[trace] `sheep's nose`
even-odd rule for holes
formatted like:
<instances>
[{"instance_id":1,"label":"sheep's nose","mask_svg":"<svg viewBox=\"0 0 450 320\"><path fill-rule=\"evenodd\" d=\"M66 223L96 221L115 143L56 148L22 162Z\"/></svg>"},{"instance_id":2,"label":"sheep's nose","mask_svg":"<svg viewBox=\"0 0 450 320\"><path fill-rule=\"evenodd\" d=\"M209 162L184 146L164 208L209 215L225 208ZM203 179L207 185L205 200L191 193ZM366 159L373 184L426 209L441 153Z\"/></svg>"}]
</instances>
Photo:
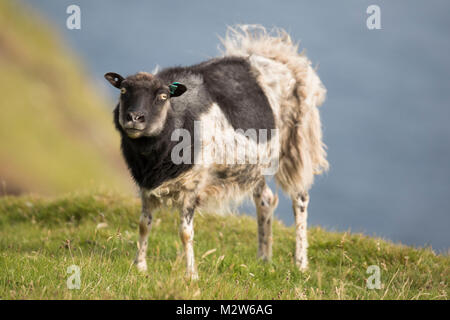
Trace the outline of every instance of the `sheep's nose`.
<instances>
[{"instance_id":1,"label":"sheep's nose","mask_svg":"<svg viewBox=\"0 0 450 320\"><path fill-rule=\"evenodd\" d=\"M136 122L145 122L145 118L142 112L128 112L127 115L127 121Z\"/></svg>"}]
</instances>

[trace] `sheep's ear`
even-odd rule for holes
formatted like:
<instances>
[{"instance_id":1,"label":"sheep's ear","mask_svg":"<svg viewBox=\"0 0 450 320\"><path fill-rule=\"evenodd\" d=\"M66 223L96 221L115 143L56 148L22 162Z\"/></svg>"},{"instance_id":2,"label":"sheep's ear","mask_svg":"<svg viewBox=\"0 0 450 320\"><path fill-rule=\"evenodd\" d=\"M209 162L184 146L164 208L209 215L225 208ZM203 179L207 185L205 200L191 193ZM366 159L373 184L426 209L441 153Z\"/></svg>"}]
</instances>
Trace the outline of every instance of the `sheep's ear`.
<instances>
[{"instance_id":1,"label":"sheep's ear","mask_svg":"<svg viewBox=\"0 0 450 320\"><path fill-rule=\"evenodd\" d=\"M110 72L108 74L107 72L104 76L111 84L112 85L117 88L120 88L121 82L125 79L120 75L116 73Z\"/></svg>"},{"instance_id":2,"label":"sheep's ear","mask_svg":"<svg viewBox=\"0 0 450 320\"><path fill-rule=\"evenodd\" d=\"M176 97L180 96L185 92L187 91L187 87L182 84L178 82L173 82L173 83L169 85L170 95L172 97Z\"/></svg>"}]
</instances>

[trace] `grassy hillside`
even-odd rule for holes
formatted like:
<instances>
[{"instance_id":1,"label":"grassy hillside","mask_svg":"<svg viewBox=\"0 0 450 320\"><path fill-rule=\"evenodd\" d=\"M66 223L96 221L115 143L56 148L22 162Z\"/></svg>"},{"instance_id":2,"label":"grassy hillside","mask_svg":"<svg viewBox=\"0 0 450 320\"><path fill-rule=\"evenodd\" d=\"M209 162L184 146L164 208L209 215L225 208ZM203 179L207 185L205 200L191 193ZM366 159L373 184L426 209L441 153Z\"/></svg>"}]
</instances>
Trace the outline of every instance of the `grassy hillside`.
<instances>
[{"instance_id":1,"label":"grassy hillside","mask_svg":"<svg viewBox=\"0 0 450 320\"><path fill-rule=\"evenodd\" d=\"M141 275L131 264L135 252L140 208L137 200L113 194L74 194L52 199L29 197L5 197L0 200L0 299L60 298L65 299L165 299L169 298L204 299L448 299L449 291L448 287L450 260L449 255L436 255L429 249L416 249L357 234L327 232L319 228L309 229L310 249L310 270L302 274L293 267L294 229L283 226L278 220L274 224L274 256L272 264L261 264L256 259L256 221L248 216L218 216L210 214L197 215L195 221L195 249L200 277L199 282L189 282L184 277L184 264L181 241L178 236L178 215L172 211L157 212L149 241L149 272ZM367 270L368 265L378 265L381 270L381 289L370 290L366 288ZM69 290L66 285L68 276L67 267L77 265L81 270L81 289Z\"/></svg>"},{"instance_id":2,"label":"grassy hillside","mask_svg":"<svg viewBox=\"0 0 450 320\"><path fill-rule=\"evenodd\" d=\"M0 143L0 193L17 193L30 191L49 194L96 186L102 184L121 190L130 190L130 182L119 154L118 137L113 128L111 112L95 92L96 88L90 82L86 73L80 63L61 44L57 36L48 25L33 12L19 5L18 1L1 0L0 5L0 86L1 90Z\"/></svg>"}]
</instances>

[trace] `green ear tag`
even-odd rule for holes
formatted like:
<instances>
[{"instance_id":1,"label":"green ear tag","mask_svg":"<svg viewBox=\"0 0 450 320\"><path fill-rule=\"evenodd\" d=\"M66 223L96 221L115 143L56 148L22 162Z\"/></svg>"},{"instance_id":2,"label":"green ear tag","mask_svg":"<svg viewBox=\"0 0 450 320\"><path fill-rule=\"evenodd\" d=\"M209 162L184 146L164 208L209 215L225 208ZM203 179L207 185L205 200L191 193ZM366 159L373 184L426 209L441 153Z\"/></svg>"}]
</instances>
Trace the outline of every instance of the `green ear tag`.
<instances>
[{"instance_id":1,"label":"green ear tag","mask_svg":"<svg viewBox=\"0 0 450 320\"><path fill-rule=\"evenodd\" d=\"M169 85L170 94L174 94L176 89L178 88L178 84L181 84L178 82L173 82L173 83Z\"/></svg>"}]
</instances>

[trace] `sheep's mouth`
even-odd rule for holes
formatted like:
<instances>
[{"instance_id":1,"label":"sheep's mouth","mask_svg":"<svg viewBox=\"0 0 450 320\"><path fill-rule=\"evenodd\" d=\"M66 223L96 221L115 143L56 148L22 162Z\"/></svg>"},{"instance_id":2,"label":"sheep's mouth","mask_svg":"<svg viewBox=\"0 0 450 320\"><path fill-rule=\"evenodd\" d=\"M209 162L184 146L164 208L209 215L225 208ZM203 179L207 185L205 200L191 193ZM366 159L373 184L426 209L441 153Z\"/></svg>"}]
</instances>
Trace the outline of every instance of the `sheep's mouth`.
<instances>
[{"instance_id":1,"label":"sheep's mouth","mask_svg":"<svg viewBox=\"0 0 450 320\"><path fill-rule=\"evenodd\" d=\"M125 131L128 136L129 137L133 139L139 138L143 133L143 130L132 128L126 128Z\"/></svg>"}]
</instances>

